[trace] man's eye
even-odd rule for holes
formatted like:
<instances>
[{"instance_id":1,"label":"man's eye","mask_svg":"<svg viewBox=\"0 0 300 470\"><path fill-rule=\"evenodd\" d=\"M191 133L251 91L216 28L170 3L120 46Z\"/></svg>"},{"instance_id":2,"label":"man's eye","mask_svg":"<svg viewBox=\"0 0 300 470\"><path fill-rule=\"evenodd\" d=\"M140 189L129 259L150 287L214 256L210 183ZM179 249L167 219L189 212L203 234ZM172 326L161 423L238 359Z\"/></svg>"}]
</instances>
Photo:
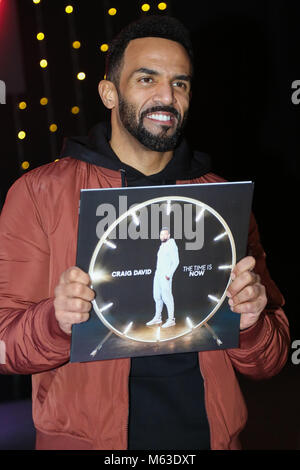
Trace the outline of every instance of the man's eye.
<instances>
[{"instance_id":1,"label":"man's eye","mask_svg":"<svg viewBox=\"0 0 300 470\"><path fill-rule=\"evenodd\" d=\"M153 81L152 77L142 77L140 80L140 82L145 83L152 83Z\"/></svg>"},{"instance_id":2,"label":"man's eye","mask_svg":"<svg viewBox=\"0 0 300 470\"><path fill-rule=\"evenodd\" d=\"M184 82L175 82L174 81L173 86L181 88L185 90L187 89L187 84Z\"/></svg>"}]
</instances>

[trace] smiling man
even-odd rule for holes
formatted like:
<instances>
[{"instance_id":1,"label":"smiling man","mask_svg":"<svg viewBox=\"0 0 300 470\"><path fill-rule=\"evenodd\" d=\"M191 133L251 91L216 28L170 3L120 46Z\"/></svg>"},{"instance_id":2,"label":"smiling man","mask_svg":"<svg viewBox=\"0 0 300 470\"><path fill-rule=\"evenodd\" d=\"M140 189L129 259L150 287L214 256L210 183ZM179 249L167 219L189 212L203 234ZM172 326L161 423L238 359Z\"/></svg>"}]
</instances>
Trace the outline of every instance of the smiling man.
<instances>
[{"instance_id":1,"label":"smiling man","mask_svg":"<svg viewBox=\"0 0 300 470\"><path fill-rule=\"evenodd\" d=\"M240 347L236 349L129 358L88 363L69 363L71 325L88 320L94 294L88 274L75 266L77 238L78 204L81 189L192 183L210 183L224 180L211 172L208 157L202 153L191 150L182 135L187 118L191 95L193 53L188 33L178 20L164 16L145 18L125 28L110 45L105 78L99 85L99 93L105 107L111 111L111 122L97 124L86 138L68 139L59 162L45 165L29 172L17 181L10 190L0 218L0 340L3 345L0 372L7 373L32 374L33 396L33 415L37 433L37 449L196 449L239 449L238 435L245 425L247 413L234 369L256 379L270 377L279 372L287 359L289 348L288 322L282 310L283 300L268 271L255 220L251 218L248 245L248 256L238 262L232 273L233 279L228 290L229 305L240 318Z\"/></svg>"},{"instance_id":2,"label":"smiling man","mask_svg":"<svg viewBox=\"0 0 300 470\"><path fill-rule=\"evenodd\" d=\"M112 110L111 120L112 130L110 145L121 161L130 165L146 174L155 174L162 170L171 159L185 125L187 118L190 97L192 68L190 58L184 47L180 43L159 37L147 38L136 38L130 42L124 52L122 72L118 75L110 72L110 62L107 76L108 80L101 81L99 85L99 92L105 106Z\"/></svg>"}]
</instances>

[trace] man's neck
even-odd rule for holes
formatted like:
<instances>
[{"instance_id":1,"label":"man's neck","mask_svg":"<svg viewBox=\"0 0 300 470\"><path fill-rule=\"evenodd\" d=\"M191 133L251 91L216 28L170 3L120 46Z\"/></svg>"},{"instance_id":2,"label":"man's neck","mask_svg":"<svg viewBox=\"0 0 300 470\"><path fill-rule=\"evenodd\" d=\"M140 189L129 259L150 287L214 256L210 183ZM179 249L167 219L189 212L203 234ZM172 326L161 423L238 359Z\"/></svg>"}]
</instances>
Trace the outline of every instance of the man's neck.
<instances>
[{"instance_id":1,"label":"man's neck","mask_svg":"<svg viewBox=\"0 0 300 470\"><path fill-rule=\"evenodd\" d=\"M173 151L163 152L158 152L149 150L141 144L132 136L126 130L122 131L119 127L112 126L112 133L110 143L112 149L121 161L126 164L129 165L147 176L156 174L163 170L173 156Z\"/></svg>"}]
</instances>

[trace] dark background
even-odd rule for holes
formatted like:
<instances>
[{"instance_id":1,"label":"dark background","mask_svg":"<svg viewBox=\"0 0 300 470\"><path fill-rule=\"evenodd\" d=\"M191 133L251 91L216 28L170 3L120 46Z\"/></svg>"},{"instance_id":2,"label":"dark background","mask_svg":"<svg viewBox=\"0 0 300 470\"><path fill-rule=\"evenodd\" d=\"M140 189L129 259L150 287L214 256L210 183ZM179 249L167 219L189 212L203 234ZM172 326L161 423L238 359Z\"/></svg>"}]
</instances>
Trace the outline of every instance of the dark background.
<instances>
[{"instance_id":1,"label":"dark background","mask_svg":"<svg viewBox=\"0 0 300 470\"><path fill-rule=\"evenodd\" d=\"M257 219L271 274L286 298L285 310L290 322L292 341L300 337L300 324L298 308L298 204L300 137L299 121L300 105L292 103L292 82L300 79L299 62L300 30L299 26L300 10L299 2L291 0L243 0L167 1L167 9L161 13L157 8L158 1L148 1L151 7L148 13L141 13L142 1L42 0L38 6L30 0L1 0L0 5L0 79L5 80L8 94L6 104L0 106L1 157L0 162L0 208L10 184L24 172L59 158L64 136L84 134L95 124L108 116L98 96L97 85L104 73L104 53L99 50L100 45L109 41L123 25L143 14L171 14L181 19L191 32L196 54L195 68L196 77L193 89L193 100L187 134L194 147L211 155L215 172L230 180L251 180L255 181L254 211ZM296 399L299 388L300 365L294 365L290 358L284 371L271 381L256 383L240 380L249 408L249 424L246 430L245 445L251 448L300 448L300 439L296 429L296 418L300 410ZM30 377L10 377L0 376L0 399L3 403L30 397ZM38 64L41 58L48 58L48 67L42 70ZM86 72L86 79L80 82L75 78L78 71ZM74 12L68 16L63 9L68 4L74 5ZM20 141L16 135L21 128L26 131L26 139ZM49 106L42 107L39 101L42 96L48 96ZM81 48L75 51L71 45L74 39L81 41ZM42 30L47 37L41 42L37 41L36 34ZM49 123L56 123L59 129L54 133L49 132ZM117 7L116 16L109 16L106 11L111 7ZM20 111L17 104L23 100L27 102L27 109ZM79 115L72 115L70 108L76 105L80 107ZM30 165L28 170L22 170L21 163L26 160Z\"/></svg>"}]
</instances>

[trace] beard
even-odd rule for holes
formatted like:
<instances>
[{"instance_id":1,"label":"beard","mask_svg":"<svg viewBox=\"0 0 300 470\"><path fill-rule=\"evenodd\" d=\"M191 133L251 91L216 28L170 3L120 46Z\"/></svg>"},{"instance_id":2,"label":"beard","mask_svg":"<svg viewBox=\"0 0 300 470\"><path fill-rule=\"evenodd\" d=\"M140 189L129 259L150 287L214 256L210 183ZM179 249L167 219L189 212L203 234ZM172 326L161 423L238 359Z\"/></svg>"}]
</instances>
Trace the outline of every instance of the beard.
<instances>
[{"instance_id":1,"label":"beard","mask_svg":"<svg viewBox=\"0 0 300 470\"><path fill-rule=\"evenodd\" d=\"M137 116L136 107L123 98L119 92L119 113L121 121L126 130L144 146L152 151L163 152L174 150L178 143L187 120L187 110L182 119L180 113L174 108L170 106L156 106L148 109L142 113L138 121L136 117ZM154 113L156 112L169 112L173 114L177 121L177 125L172 135L167 135L169 127L165 125L161 125L161 131L157 134L153 134L145 128L143 121L145 116L150 113Z\"/></svg>"}]
</instances>

